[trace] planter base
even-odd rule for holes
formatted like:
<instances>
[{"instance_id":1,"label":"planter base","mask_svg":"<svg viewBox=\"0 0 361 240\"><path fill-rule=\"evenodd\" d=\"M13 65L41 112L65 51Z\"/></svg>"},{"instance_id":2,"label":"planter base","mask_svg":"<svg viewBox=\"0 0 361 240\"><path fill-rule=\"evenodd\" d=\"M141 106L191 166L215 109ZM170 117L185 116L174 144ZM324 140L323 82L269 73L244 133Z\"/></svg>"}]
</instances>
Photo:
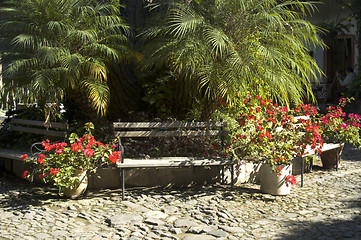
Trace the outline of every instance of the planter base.
<instances>
[{"instance_id":1,"label":"planter base","mask_svg":"<svg viewBox=\"0 0 361 240\"><path fill-rule=\"evenodd\" d=\"M338 169L339 166L344 145L341 145L340 148L336 149L334 149L322 152L320 156L321 158L323 168L329 169L334 168ZM337 157L337 153L338 151L338 155Z\"/></svg>"},{"instance_id":2,"label":"planter base","mask_svg":"<svg viewBox=\"0 0 361 240\"><path fill-rule=\"evenodd\" d=\"M79 170L77 173L76 178L80 181L78 187L74 189L66 188L61 189L61 191L64 195L65 197L73 199L78 197L81 195L86 191L88 183L88 179L86 175L87 171L86 170L82 171Z\"/></svg>"},{"instance_id":3,"label":"planter base","mask_svg":"<svg viewBox=\"0 0 361 240\"><path fill-rule=\"evenodd\" d=\"M292 175L292 165L289 165L283 166L283 168L280 175L277 173L272 171L272 168L267 164L263 164L261 168L260 175L261 173L261 187L260 189L262 193L267 193L273 195L286 195L290 194L291 185L289 184L287 185L285 180L286 176L291 175Z\"/></svg>"}]
</instances>

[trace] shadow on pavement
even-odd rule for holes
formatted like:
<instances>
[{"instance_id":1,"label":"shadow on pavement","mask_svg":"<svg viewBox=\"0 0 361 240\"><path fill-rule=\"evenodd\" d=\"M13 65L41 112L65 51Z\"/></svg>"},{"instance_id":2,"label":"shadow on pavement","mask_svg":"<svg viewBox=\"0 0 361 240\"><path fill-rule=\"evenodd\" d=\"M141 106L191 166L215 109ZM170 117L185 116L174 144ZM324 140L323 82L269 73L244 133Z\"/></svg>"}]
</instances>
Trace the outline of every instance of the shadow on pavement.
<instances>
[{"instance_id":1,"label":"shadow on pavement","mask_svg":"<svg viewBox=\"0 0 361 240\"><path fill-rule=\"evenodd\" d=\"M290 226L292 229L288 231L289 233L279 238L280 239L346 239L361 239L361 217L360 213L361 209L361 200L356 196L352 199L342 201L348 204L344 207L347 209L355 209L354 216L352 219L342 220L342 209L337 215L329 216L329 218L340 218L338 219L324 219L320 221L313 222L299 221L289 221L284 225Z\"/></svg>"},{"instance_id":2,"label":"shadow on pavement","mask_svg":"<svg viewBox=\"0 0 361 240\"><path fill-rule=\"evenodd\" d=\"M9 175L5 177L3 176L0 177L0 207L4 209L15 210L23 210L27 209L31 206L40 206L45 205L57 200L61 199L56 188L52 188L41 184L31 183L24 180L18 178L14 176Z\"/></svg>"},{"instance_id":3,"label":"shadow on pavement","mask_svg":"<svg viewBox=\"0 0 361 240\"><path fill-rule=\"evenodd\" d=\"M350 220L336 220L325 222L326 221L314 222L303 222L305 221L297 222L287 222L287 225L293 226L293 230L289 230L290 233L277 239L286 239L284 240L293 239L361 239L361 217L359 215Z\"/></svg>"}]
</instances>

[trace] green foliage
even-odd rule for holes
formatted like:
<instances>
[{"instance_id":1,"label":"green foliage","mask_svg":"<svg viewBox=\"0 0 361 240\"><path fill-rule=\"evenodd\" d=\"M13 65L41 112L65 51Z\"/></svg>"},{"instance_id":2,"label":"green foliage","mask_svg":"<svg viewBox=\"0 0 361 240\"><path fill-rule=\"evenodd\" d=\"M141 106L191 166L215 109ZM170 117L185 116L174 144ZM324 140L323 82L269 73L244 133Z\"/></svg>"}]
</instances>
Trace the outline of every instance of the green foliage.
<instances>
[{"instance_id":1,"label":"green foliage","mask_svg":"<svg viewBox=\"0 0 361 240\"><path fill-rule=\"evenodd\" d=\"M341 98L337 107L331 106L327 107L327 112L325 116L321 116L321 122L320 124L323 129L323 136L326 142L341 143L349 143L353 145L358 148L361 148L361 140L359 131L361 126L361 120L359 115L352 113L346 114L343 109L347 103L351 103L353 99L347 98Z\"/></svg>"},{"instance_id":2,"label":"green foliage","mask_svg":"<svg viewBox=\"0 0 361 240\"><path fill-rule=\"evenodd\" d=\"M228 104L232 104L240 92L254 92L286 104L291 102L300 103L305 96L313 98L310 86L310 80L314 78L320 70L308 52L306 47L312 44L323 45L318 36L319 29L305 20L306 15L314 12L314 7L311 3L295 1L257 0L228 0L226 1L176 1L167 5L152 4L151 6L156 15L167 16L156 26L150 27L140 35L146 44L143 49L144 59L144 69L155 72L165 69L172 71L174 75L169 88L178 93L173 99L169 99L169 104L186 103L186 107L190 108L193 100L197 98L201 100L205 98L213 104L205 103L202 112L210 112L218 98L224 98Z\"/></svg>"},{"instance_id":3,"label":"green foliage","mask_svg":"<svg viewBox=\"0 0 361 240\"><path fill-rule=\"evenodd\" d=\"M5 84L2 93L2 102L6 105L10 102L38 102L43 108L48 103L60 103L70 90L86 96L99 113L105 114L109 103L110 93L107 83L109 72L108 68L111 64L120 60L128 51L128 38L130 31L129 27L120 16L120 7L122 7L117 0L106 0L102 1L90 0L33 0L15 1L10 0L6 2L0 10L2 18L0 29L2 33L0 44L3 48L0 52L3 56L3 62L11 62L4 71Z\"/></svg>"}]
</instances>

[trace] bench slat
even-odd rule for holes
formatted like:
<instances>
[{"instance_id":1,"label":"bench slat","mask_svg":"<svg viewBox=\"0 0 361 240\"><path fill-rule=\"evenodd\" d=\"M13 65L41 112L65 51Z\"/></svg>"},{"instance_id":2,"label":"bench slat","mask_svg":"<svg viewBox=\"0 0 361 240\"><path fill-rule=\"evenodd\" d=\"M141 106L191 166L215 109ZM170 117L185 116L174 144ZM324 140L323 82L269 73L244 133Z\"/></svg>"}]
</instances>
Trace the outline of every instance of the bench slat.
<instances>
[{"instance_id":1,"label":"bench slat","mask_svg":"<svg viewBox=\"0 0 361 240\"><path fill-rule=\"evenodd\" d=\"M224 122L114 122L113 125L114 129L125 128L123 129L132 128L200 128L221 127L226 127L228 123Z\"/></svg>"},{"instance_id":2,"label":"bench slat","mask_svg":"<svg viewBox=\"0 0 361 240\"><path fill-rule=\"evenodd\" d=\"M165 167L183 167L206 166L220 166L231 165L235 163L236 162L232 160L212 159L203 159L181 158L170 158L168 159L164 158L161 158L157 159L149 159L151 160L144 159L138 160L140 159L124 159L124 163L117 162L117 167L120 168L144 168Z\"/></svg>"},{"instance_id":3,"label":"bench slat","mask_svg":"<svg viewBox=\"0 0 361 240\"><path fill-rule=\"evenodd\" d=\"M322 151L323 152L331 150L336 149L342 146L344 144L338 143L324 143L324 144L321 149ZM315 149L311 149L310 145L309 147L308 145L306 149L307 154L306 154L301 157L307 157L305 156L313 155L317 153Z\"/></svg>"},{"instance_id":4,"label":"bench slat","mask_svg":"<svg viewBox=\"0 0 361 240\"><path fill-rule=\"evenodd\" d=\"M18 124L34 126L45 127L53 128L57 128L66 130L68 128L68 124L64 123L60 123L50 122L46 124L44 124L44 121L30 120L22 119L12 118L11 121L12 124Z\"/></svg>"},{"instance_id":5,"label":"bench slat","mask_svg":"<svg viewBox=\"0 0 361 240\"><path fill-rule=\"evenodd\" d=\"M52 136L62 137L66 137L66 132L57 131L53 130L39 129L27 127L16 126L12 126L11 129L12 131L25 132L29 133L45 135Z\"/></svg>"},{"instance_id":6,"label":"bench slat","mask_svg":"<svg viewBox=\"0 0 361 240\"><path fill-rule=\"evenodd\" d=\"M0 158L12 159L13 160L24 161L21 159L21 155L23 154L25 154L18 151L9 149L0 149ZM29 153L28 155L30 155Z\"/></svg>"},{"instance_id":7,"label":"bench slat","mask_svg":"<svg viewBox=\"0 0 361 240\"><path fill-rule=\"evenodd\" d=\"M192 136L196 137L209 136L223 136L227 135L227 131L217 130L191 131L193 130L187 131L174 131L176 130L170 131L165 131L167 130L163 131L125 131L117 132L114 134L118 137L165 137L186 136Z\"/></svg>"}]
</instances>

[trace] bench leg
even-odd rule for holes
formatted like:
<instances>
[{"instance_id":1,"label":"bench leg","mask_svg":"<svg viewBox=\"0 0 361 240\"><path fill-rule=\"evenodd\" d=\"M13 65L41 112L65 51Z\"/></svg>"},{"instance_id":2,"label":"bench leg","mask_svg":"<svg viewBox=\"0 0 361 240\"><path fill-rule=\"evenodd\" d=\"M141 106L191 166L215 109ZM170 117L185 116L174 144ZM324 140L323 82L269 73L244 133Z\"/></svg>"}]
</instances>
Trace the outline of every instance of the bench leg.
<instances>
[{"instance_id":1,"label":"bench leg","mask_svg":"<svg viewBox=\"0 0 361 240\"><path fill-rule=\"evenodd\" d=\"M336 148L336 171L338 171L339 163L339 148Z\"/></svg>"},{"instance_id":2,"label":"bench leg","mask_svg":"<svg viewBox=\"0 0 361 240\"><path fill-rule=\"evenodd\" d=\"M125 169L122 168L121 171L121 177L122 193L122 200L124 200L125 196Z\"/></svg>"},{"instance_id":3,"label":"bench leg","mask_svg":"<svg viewBox=\"0 0 361 240\"><path fill-rule=\"evenodd\" d=\"M224 175L224 170L225 172L224 168L226 167L222 166L221 167L221 183L223 186L225 182Z\"/></svg>"},{"instance_id":4,"label":"bench leg","mask_svg":"<svg viewBox=\"0 0 361 240\"><path fill-rule=\"evenodd\" d=\"M303 187L303 183L304 171L305 163L305 159L303 156L301 159L301 187Z\"/></svg>"},{"instance_id":5,"label":"bench leg","mask_svg":"<svg viewBox=\"0 0 361 240\"><path fill-rule=\"evenodd\" d=\"M231 189L235 188L234 187L234 168L233 164L229 165L231 166Z\"/></svg>"}]
</instances>

